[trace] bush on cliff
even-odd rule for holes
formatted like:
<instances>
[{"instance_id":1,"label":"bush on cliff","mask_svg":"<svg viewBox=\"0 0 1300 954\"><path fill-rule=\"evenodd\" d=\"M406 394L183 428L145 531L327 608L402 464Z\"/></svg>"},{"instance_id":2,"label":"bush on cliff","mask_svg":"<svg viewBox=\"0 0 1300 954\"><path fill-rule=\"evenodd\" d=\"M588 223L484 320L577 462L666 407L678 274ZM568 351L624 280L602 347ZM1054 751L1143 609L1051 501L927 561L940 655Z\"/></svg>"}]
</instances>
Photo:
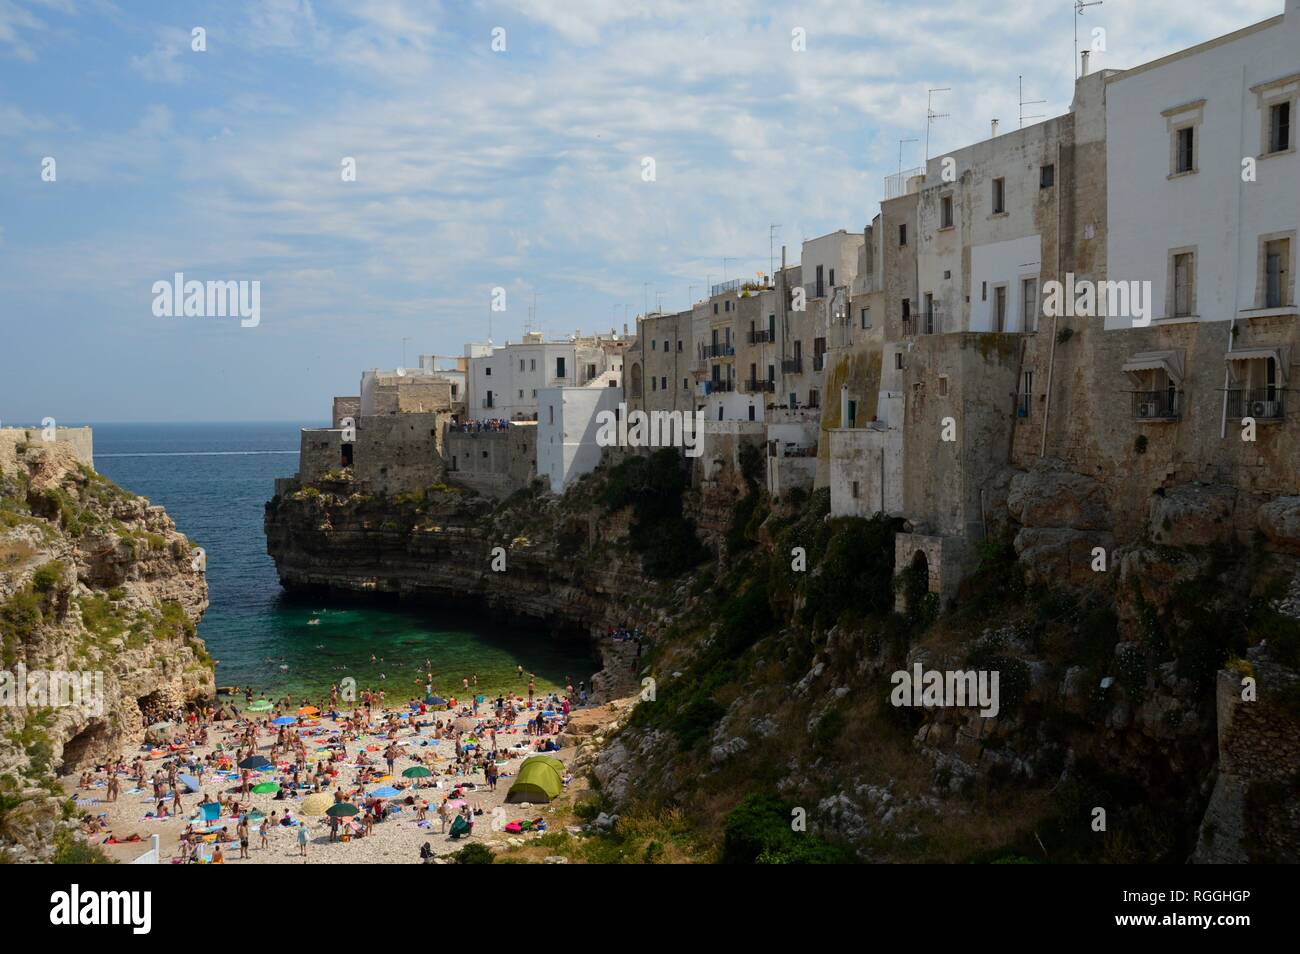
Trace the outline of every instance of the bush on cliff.
<instances>
[{"instance_id":1,"label":"bush on cliff","mask_svg":"<svg viewBox=\"0 0 1300 954\"><path fill-rule=\"evenodd\" d=\"M812 833L794 830L792 824L795 818L794 807L771 795L754 793L747 796L728 814L724 826L724 839L721 862L733 864L821 864L852 863L857 860L849 850Z\"/></svg>"},{"instance_id":2,"label":"bush on cliff","mask_svg":"<svg viewBox=\"0 0 1300 954\"><path fill-rule=\"evenodd\" d=\"M654 578L672 578L703 561L709 555L696 536L694 523L683 514L682 497L689 481L677 449L665 448L647 457L633 456L611 469L602 497L604 505L611 511L630 506L634 514L628 537L633 550L641 555L645 572Z\"/></svg>"}]
</instances>

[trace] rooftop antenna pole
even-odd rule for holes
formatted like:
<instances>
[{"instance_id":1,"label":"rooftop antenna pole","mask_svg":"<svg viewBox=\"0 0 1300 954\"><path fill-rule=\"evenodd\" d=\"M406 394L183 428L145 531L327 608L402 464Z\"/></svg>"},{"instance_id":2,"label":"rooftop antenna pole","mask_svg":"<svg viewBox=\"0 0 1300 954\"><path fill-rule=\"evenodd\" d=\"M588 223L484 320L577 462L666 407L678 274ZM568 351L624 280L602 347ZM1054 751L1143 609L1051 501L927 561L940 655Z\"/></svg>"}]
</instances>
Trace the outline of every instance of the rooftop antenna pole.
<instances>
[{"instance_id":1,"label":"rooftop antenna pole","mask_svg":"<svg viewBox=\"0 0 1300 954\"><path fill-rule=\"evenodd\" d=\"M401 368L406 369L406 344L410 339L404 336L402 339L402 363Z\"/></svg>"},{"instance_id":2,"label":"rooftop antenna pole","mask_svg":"<svg viewBox=\"0 0 1300 954\"><path fill-rule=\"evenodd\" d=\"M925 140L925 160L928 165L929 154L928 150L930 134L930 129L933 121L940 118L948 118L949 114L938 114L933 111L932 106L932 95L936 92L944 92L951 91L951 88L932 88L927 91L927 114Z\"/></svg>"},{"instance_id":3,"label":"rooftop antenna pole","mask_svg":"<svg viewBox=\"0 0 1300 954\"><path fill-rule=\"evenodd\" d=\"M774 234L777 229L782 227L778 224L769 225L769 278L773 277L775 268L774 261Z\"/></svg>"},{"instance_id":4,"label":"rooftop antenna pole","mask_svg":"<svg viewBox=\"0 0 1300 954\"><path fill-rule=\"evenodd\" d=\"M1074 61L1076 80L1080 77L1079 59L1078 28L1079 17L1083 15L1087 7L1101 5L1105 0L1074 0L1075 17L1074 18L1074 46L1072 56Z\"/></svg>"},{"instance_id":5,"label":"rooftop antenna pole","mask_svg":"<svg viewBox=\"0 0 1300 954\"><path fill-rule=\"evenodd\" d=\"M643 282L643 316L648 315L648 290L650 283L648 282Z\"/></svg>"},{"instance_id":6,"label":"rooftop antenna pole","mask_svg":"<svg viewBox=\"0 0 1300 954\"><path fill-rule=\"evenodd\" d=\"M1019 128L1023 128L1024 119L1034 119L1043 118L1042 115L1037 115L1025 116L1023 112L1024 105L1035 105L1047 103L1044 99L1029 101L1023 100L1023 76L1018 76L1019 84L1020 115L1019 122Z\"/></svg>"}]
</instances>

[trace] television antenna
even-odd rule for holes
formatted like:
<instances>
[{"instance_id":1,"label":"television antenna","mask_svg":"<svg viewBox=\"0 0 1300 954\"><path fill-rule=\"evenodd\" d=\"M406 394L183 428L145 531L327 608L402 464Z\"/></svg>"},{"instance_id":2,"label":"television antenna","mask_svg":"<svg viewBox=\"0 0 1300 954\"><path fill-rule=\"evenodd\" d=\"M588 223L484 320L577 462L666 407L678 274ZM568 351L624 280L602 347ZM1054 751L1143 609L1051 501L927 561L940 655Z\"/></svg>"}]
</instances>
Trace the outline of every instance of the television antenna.
<instances>
[{"instance_id":1,"label":"television antenna","mask_svg":"<svg viewBox=\"0 0 1300 954\"><path fill-rule=\"evenodd\" d=\"M1037 100L1027 101L1023 99L1023 76L1018 76L1019 84L1019 95L1020 105L1019 128L1023 128L1023 124L1026 119L1035 119L1044 118L1042 114L1026 116L1023 111L1026 105L1034 105L1045 104L1047 101L1043 99Z\"/></svg>"},{"instance_id":2,"label":"television antenna","mask_svg":"<svg viewBox=\"0 0 1300 954\"><path fill-rule=\"evenodd\" d=\"M1075 15L1074 20L1074 45L1072 55L1074 61L1076 81L1080 75L1079 59L1078 26L1079 17L1083 15L1088 7L1101 5L1105 0L1074 0Z\"/></svg>"},{"instance_id":3,"label":"television antenna","mask_svg":"<svg viewBox=\"0 0 1300 954\"><path fill-rule=\"evenodd\" d=\"M939 114L934 112L932 106L932 97L934 93L951 91L951 88L932 88L927 91L927 109L925 143L925 159L928 164L929 155L928 150L930 134L930 129L933 121L942 118L948 118L950 114Z\"/></svg>"}]
</instances>

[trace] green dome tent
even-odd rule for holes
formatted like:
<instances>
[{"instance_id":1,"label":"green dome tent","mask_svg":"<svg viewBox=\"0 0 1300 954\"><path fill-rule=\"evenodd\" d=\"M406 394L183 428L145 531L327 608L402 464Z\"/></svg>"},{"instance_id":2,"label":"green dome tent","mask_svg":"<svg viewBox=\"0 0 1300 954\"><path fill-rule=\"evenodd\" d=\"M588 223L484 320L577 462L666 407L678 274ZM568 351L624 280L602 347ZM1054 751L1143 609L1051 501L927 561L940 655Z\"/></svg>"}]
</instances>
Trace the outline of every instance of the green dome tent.
<instances>
[{"instance_id":1,"label":"green dome tent","mask_svg":"<svg viewBox=\"0 0 1300 954\"><path fill-rule=\"evenodd\" d=\"M507 803L547 803L559 794L563 787L562 777L563 765L559 760L545 756L533 756L524 761L506 799Z\"/></svg>"}]
</instances>

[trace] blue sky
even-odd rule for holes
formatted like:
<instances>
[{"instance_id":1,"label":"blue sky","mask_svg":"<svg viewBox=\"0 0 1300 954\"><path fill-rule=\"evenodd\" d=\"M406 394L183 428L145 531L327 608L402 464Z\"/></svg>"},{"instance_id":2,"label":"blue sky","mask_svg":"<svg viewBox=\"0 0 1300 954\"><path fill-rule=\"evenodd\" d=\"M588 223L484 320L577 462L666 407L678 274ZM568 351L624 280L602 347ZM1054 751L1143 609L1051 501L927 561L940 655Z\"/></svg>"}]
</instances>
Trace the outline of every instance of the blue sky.
<instances>
[{"instance_id":1,"label":"blue sky","mask_svg":"<svg viewBox=\"0 0 1300 954\"><path fill-rule=\"evenodd\" d=\"M713 281L767 271L770 223L796 260L801 239L869 223L903 138L923 137L927 87L952 87L939 98L930 154L985 138L992 117L1015 129L1020 73L1032 111L1055 116L1068 108L1073 76L1071 0L915 0L771 4L741 0L625 0L152 2L89 0L0 0L0 422L321 419L333 394L355 393L362 368L396 366L422 352L459 354L465 341L486 339L492 287L507 288L507 312L492 315L494 340L519 338L536 293L536 328L553 335L620 328L648 303L679 310ZM1283 0L1108 0L1081 19L1081 33L1104 26L1107 49L1095 66L1125 68L1282 12ZM191 279L261 281L261 325L242 329L236 319L154 318L152 285L179 270ZM356 158L357 182L341 181L342 157ZM206 52L191 50L192 28L206 30ZM41 181L46 156L57 160L57 181ZM903 166L920 164L920 144L908 144ZM495 27L505 29L506 52L490 48ZM655 158L656 181L641 179L646 156ZM790 48L795 27L806 33L806 51Z\"/></svg>"}]
</instances>

